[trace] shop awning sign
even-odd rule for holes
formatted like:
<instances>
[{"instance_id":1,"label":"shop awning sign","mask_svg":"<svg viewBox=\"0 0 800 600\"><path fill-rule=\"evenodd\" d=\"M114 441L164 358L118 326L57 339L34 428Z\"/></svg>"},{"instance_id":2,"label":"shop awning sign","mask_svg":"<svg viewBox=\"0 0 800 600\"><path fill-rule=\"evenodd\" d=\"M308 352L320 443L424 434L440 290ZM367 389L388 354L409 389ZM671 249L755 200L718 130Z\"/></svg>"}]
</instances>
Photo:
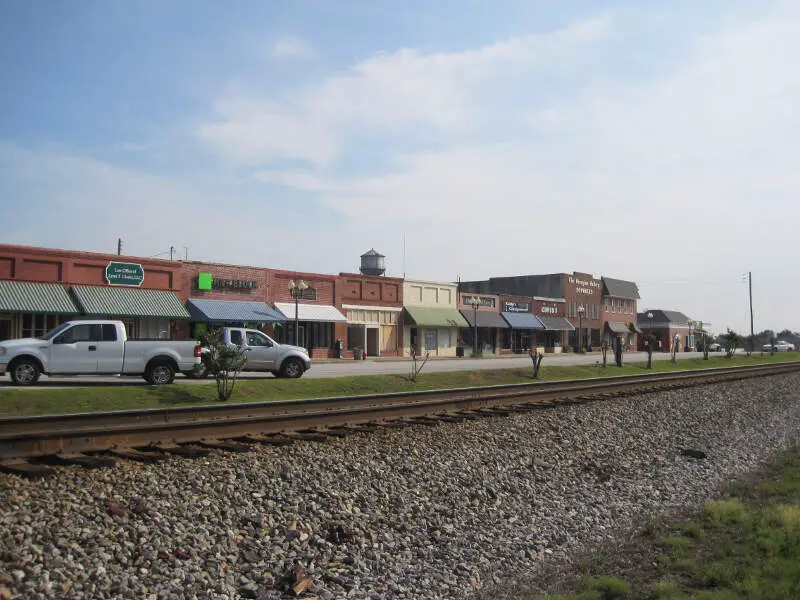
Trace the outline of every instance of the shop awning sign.
<instances>
[{"instance_id":1,"label":"shop awning sign","mask_svg":"<svg viewBox=\"0 0 800 600\"><path fill-rule=\"evenodd\" d=\"M135 287L140 287L144 280L144 272L142 264L117 262L109 262L105 270L105 279L111 285Z\"/></svg>"}]
</instances>

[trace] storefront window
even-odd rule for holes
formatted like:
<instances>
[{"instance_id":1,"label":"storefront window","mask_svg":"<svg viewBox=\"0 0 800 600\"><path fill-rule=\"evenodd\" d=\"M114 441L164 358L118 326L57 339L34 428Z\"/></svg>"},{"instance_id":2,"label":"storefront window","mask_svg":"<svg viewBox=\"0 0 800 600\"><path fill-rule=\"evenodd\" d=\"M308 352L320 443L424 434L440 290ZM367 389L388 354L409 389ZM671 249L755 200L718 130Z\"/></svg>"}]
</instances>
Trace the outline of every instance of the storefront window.
<instances>
[{"instance_id":1,"label":"storefront window","mask_svg":"<svg viewBox=\"0 0 800 600\"><path fill-rule=\"evenodd\" d=\"M429 351L437 349L437 330L433 329L426 329L424 334L425 344L425 350L429 350Z\"/></svg>"},{"instance_id":2,"label":"storefront window","mask_svg":"<svg viewBox=\"0 0 800 600\"><path fill-rule=\"evenodd\" d=\"M49 331L53 329L62 322L68 320L68 318L57 315L24 314L22 320L22 338L37 338L42 336Z\"/></svg>"}]
</instances>

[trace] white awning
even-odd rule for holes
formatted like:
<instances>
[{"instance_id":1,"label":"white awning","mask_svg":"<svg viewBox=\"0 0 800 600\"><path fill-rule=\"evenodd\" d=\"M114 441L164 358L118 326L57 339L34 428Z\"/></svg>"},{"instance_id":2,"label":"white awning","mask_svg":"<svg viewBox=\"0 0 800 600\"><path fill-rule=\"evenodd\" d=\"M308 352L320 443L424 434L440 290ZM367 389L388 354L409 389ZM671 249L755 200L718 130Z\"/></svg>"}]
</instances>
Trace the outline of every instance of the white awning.
<instances>
[{"instance_id":1,"label":"white awning","mask_svg":"<svg viewBox=\"0 0 800 600\"><path fill-rule=\"evenodd\" d=\"M298 320L303 321L336 322L347 322L347 318L332 305L309 304L299 303L299 316ZM295 304L276 302L275 308L286 316L287 320L295 320Z\"/></svg>"}]
</instances>

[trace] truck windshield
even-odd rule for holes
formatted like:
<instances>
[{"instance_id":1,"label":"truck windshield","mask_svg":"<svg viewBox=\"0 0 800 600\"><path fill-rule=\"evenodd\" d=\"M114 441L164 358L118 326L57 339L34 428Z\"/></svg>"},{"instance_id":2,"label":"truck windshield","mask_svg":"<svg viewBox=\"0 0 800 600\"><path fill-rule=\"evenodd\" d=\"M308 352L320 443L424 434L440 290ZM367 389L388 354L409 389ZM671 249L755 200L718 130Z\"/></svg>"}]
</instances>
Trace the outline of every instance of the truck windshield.
<instances>
[{"instance_id":1,"label":"truck windshield","mask_svg":"<svg viewBox=\"0 0 800 600\"><path fill-rule=\"evenodd\" d=\"M58 326L54 329L37 339L46 340L50 340L72 324L69 322L65 322Z\"/></svg>"}]
</instances>

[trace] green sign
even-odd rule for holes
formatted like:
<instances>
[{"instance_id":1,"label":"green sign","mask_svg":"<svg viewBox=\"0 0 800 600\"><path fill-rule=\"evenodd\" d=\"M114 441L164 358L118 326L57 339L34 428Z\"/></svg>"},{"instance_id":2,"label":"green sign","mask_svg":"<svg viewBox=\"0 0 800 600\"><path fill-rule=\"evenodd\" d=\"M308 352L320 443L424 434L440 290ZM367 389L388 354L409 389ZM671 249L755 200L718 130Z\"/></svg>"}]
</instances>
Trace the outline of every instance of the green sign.
<instances>
[{"instance_id":1,"label":"green sign","mask_svg":"<svg viewBox=\"0 0 800 600\"><path fill-rule=\"evenodd\" d=\"M111 285L127 286L138 287L142 285L144 278L144 272L143 268L140 264L116 262L110 262L107 266L105 272L106 281Z\"/></svg>"},{"instance_id":2,"label":"green sign","mask_svg":"<svg viewBox=\"0 0 800 600\"><path fill-rule=\"evenodd\" d=\"M211 290L213 283L213 277L211 273L198 273L198 290Z\"/></svg>"}]
</instances>

